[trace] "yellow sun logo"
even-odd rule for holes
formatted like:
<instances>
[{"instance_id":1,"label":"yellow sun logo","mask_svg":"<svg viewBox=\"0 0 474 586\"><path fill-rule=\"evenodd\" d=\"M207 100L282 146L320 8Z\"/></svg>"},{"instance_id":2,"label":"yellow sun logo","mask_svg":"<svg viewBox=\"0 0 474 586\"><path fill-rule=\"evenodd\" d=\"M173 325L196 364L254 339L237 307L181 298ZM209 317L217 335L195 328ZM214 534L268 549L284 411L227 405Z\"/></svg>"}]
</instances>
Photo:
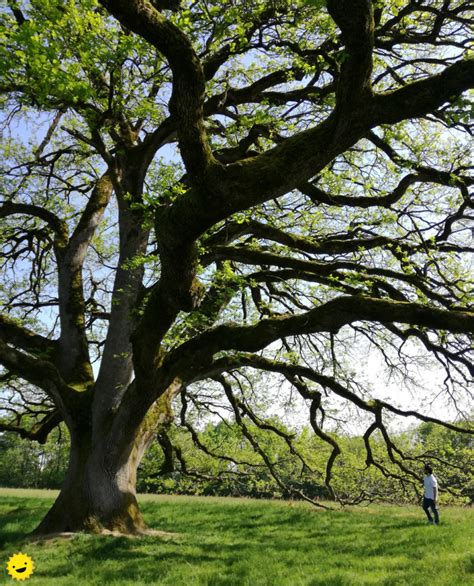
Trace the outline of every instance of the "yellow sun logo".
<instances>
[{"instance_id":1,"label":"yellow sun logo","mask_svg":"<svg viewBox=\"0 0 474 586\"><path fill-rule=\"evenodd\" d=\"M11 556L7 564L7 570L10 576L15 580L25 580L30 577L34 570L34 563L31 557L27 555L20 552Z\"/></svg>"}]
</instances>

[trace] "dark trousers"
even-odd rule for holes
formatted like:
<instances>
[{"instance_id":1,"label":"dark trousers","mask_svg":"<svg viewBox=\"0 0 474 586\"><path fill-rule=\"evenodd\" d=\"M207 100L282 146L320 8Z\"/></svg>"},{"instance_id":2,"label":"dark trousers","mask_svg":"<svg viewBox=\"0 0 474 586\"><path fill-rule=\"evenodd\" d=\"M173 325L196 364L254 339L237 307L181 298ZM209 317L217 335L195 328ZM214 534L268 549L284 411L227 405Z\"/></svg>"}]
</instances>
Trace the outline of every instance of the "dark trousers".
<instances>
[{"instance_id":1,"label":"dark trousers","mask_svg":"<svg viewBox=\"0 0 474 586\"><path fill-rule=\"evenodd\" d=\"M432 499L424 497L423 500L423 508L431 524L433 521L433 519L429 511L430 508L434 516L434 522L439 525L439 519L438 510L437 510L435 501Z\"/></svg>"}]
</instances>

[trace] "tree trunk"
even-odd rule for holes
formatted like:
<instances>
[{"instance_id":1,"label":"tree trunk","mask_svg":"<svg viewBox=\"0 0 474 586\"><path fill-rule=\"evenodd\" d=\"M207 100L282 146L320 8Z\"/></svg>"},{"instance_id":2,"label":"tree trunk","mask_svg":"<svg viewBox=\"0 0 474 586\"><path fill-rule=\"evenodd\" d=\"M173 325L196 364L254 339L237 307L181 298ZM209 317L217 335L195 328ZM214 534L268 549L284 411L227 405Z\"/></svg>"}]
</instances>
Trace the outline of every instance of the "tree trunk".
<instances>
[{"instance_id":1,"label":"tree trunk","mask_svg":"<svg viewBox=\"0 0 474 586\"><path fill-rule=\"evenodd\" d=\"M55 533L85 531L91 533L99 533L116 532L124 534L142 534L148 531L140 511L136 497L136 471L143 452L143 443L138 441L121 454L118 461L111 461L109 454L114 453L108 440L92 445L90 432L76 431L71 434L71 445L69 467L62 489L53 506L33 533L41 535Z\"/></svg>"}]
</instances>

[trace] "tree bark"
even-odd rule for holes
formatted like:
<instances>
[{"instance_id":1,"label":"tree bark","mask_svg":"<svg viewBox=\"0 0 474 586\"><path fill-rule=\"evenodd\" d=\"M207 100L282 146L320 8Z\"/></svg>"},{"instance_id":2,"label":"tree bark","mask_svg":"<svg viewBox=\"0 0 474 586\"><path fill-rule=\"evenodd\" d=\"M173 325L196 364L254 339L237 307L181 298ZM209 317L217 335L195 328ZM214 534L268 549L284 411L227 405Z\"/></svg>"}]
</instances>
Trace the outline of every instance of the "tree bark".
<instances>
[{"instance_id":1,"label":"tree bark","mask_svg":"<svg viewBox=\"0 0 474 586\"><path fill-rule=\"evenodd\" d=\"M148 530L139 508L136 496L136 473L144 448L142 438L138 439L117 457L111 460L109 456L111 444L108 440L93 445L91 439L91 431L75 429L71 434L71 443L69 467L61 492L49 512L32 534L41 535L56 533L84 531L99 534L114 532L125 534L144 534Z\"/></svg>"},{"instance_id":2,"label":"tree bark","mask_svg":"<svg viewBox=\"0 0 474 586\"><path fill-rule=\"evenodd\" d=\"M94 419L91 413L98 407L92 402L75 411L66 421L70 430L71 444L68 472L57 500L33 534L40 535L82 531L99 534L116 533L133 535L150 533L140 511L136 496L136 486L137 468L146 450L157 433L167 429L173 419L172 400L181 390L181 383L175 380L141 415L135 416L138 409L138 403L130 403L128 407L118 411L108 426L90 424Z\"/></svg>"}]
</instances>

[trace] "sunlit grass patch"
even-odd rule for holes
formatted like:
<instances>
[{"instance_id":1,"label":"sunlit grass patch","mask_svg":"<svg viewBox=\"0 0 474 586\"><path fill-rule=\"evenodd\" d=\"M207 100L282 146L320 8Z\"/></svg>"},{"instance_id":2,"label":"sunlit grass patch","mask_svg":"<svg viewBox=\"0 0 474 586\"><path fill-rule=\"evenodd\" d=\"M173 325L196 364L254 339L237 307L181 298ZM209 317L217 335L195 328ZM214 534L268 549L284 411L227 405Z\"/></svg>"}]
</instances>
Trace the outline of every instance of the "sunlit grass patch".
<instances>
[{"instance_id":1,"label":"sunlit grass patch","mask_svg":"<svg viewBox=\"0 0 474 586\"><path fill-rule=\"evenodd\" d=\"M68 540L29 543L23 539L24 534L33 529L52 502L52 495L36 492L32 495L2 490L0 494L1 541L5 563L10 554L23 549L37 562L31 585L132 585L151 584L179 586L206 585L212 586L229 585L321 586L340 585L426 585L453 586L466 585L473 581L472 532L474 510L451 508L442 510L442 524L438 527L426 526L421 508L415 507L371 506L366 508L327 512L313 509L305 504L241 499L145 496L142 500L144 515L151 527L180 535L175 540L150 537L135 539L81 535Z\"/></svg>"}]
</instances>

